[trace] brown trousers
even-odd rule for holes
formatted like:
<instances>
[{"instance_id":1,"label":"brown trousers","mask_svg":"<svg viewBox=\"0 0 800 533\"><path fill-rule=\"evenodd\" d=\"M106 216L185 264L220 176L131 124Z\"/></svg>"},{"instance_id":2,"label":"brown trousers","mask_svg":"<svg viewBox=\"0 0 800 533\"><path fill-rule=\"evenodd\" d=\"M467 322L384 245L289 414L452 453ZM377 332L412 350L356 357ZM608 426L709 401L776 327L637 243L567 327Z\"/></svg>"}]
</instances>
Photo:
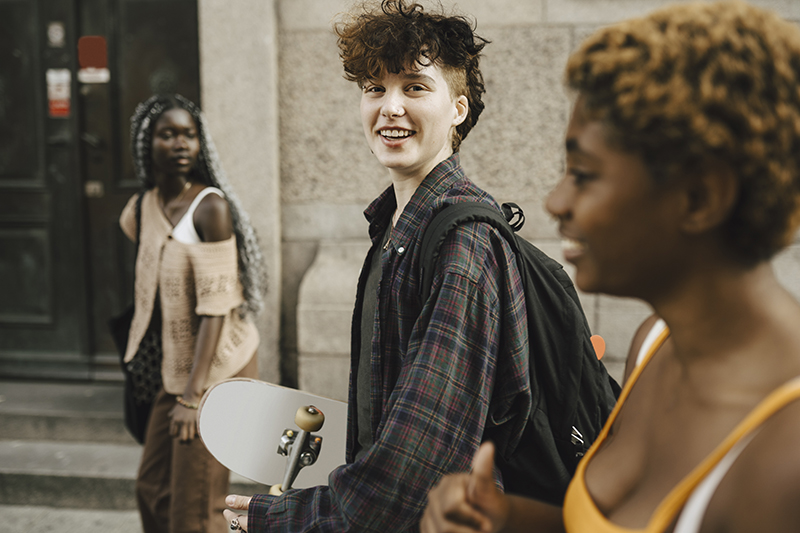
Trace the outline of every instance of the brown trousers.
<instances>
[{"instance_id":1,"label":"brown trousers","mask_svg":"<svg viewBox=\"0 0 800 533\"><path fill-rule=\"evenodd\" d=\"M156 398L148 424L142 457L136 483L136 496L144 533L217 533L226 531L229 527L222 514L225 507L224 499L229 490L229 471L216 460L207 450L201 439L196 438L186 444L169 435L170 419L168 415L176 403L175 397L162 389ZM257 378L257 359L255 355L250 362L236 377Z\"/></svg>"}]
</instances>

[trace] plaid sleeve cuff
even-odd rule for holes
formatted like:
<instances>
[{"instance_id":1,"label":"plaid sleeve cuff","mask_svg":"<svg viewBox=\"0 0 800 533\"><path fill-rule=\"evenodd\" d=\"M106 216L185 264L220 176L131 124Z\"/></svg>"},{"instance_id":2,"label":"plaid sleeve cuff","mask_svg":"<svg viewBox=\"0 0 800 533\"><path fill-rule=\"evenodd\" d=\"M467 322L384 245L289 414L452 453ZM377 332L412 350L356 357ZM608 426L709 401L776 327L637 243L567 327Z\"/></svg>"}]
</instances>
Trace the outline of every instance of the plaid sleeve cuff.
<instances>
[{"instance_id":1,"label":"plaid sleeve cuff","mask_svg":"<svg viewBox=\"0 0 800 533\"><path fill-rule=\"evenodd\" d=\"M269 527L269 522L268 518L272 505L277 498L267 494L257 494L252 497L248 510L248 533L259 533L268 531Z\"/></svg>"}]
</instances>

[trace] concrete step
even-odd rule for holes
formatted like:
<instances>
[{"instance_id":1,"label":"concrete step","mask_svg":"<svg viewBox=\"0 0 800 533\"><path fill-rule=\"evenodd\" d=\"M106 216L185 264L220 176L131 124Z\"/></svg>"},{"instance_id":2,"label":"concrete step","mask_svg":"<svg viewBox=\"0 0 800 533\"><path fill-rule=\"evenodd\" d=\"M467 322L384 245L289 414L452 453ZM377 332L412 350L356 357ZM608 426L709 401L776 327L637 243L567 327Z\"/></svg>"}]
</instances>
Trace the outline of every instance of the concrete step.
<instances>
[{"instance_id":1,"label":"concrete step","mask_svg":"<svg viewBox=\"0 0 800 533\"><path fill-rule=\"evenodd\" d=\"M112 510L135 510L134 484L142 449L137 445L125 445L101 443L19 441L0 441L0 505L37 506L46 503L49 507L62 508ZM236 474L231 474L231 492L246 495L267 492L269 487L255 483Z\"/></svg>"},{"instance_id":2,"label":"concrete step","mask_svg":"<svg viewBox=\"0 0 800 533\"><path fill-rule=\"evenodd\" d=\"M28 506L0 505L0 532L12 532L33 531L40 533L142 533L138 511L125 511L62 509L38 506Z\"/></svg>"},{"instance_id":3,"label":"concrete step","mask_svg":"<svg viewBox=\"0 0 800 533\"><path fill-rule=\"evenodd\" d=\"M0 505L24 508L31 505L49 517L54 512L46 509L100 510L125 512L135 510L134 485L142 449L124 429L122 409L123 390L121 383L71 383L0 380ZM231 474L231 492L248 495L268 491L268 487ZM5 525L0 525L0 532L5 531ZM0 518L0 524L8 524Z\"/></svg>"},{"instance_id":4,"label":"concrete step","mask_svg":"<svg viewBox=\"0 0 800 533\"><path fill-rule=\"evenodd\" d=\"M124 428L122 408L123 396L122 383L70 383L15 381L0 381L0 440L24 440L82 442L101 442L123 444L136 443Z\"/></svg>"}]
</instances>

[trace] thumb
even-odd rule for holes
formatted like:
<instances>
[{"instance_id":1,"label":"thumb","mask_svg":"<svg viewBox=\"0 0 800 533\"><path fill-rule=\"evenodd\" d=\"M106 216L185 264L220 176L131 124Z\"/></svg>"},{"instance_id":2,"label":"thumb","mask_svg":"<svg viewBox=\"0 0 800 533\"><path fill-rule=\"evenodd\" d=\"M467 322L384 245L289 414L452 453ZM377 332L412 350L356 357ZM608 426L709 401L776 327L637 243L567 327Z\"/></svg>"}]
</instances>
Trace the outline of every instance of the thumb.
<instances>
[{"instance_id":1,"label":"thumb","mask_svg":"<svg viewBox=\"0 0 800 533\"><path fill-rule=\"evenodd\" d=\"M226 503L230 508L244 511L248 510L249 505L250 503L251 497L245 496L235 495L231 494L226 497Z\"/></svg>"},{"instance_id":2,"label":"thumb","mask_svg":"<svg viewBox=\"0 0 800 533\"><path fill-rule=\"evenodd\" d=\"M469 502L475 505L479 505L495 488L494 476L493 472L495 448L491 442L485 442L479 449L474 456L472 466L472 474L469 479L469 483L467 489L467 498Z\"/></svg>"},{"instance_id":3,"label":"thumb","mask_svg":"<svg viewBox=\"0 0 800 533\"><path fill-rule=\"evenodd\" d=\"M492 442L485 442L480 447L473 458L472 467L472 474L478 477L493 480L494 476L493 472L495 448Z\"/></svg>"}]
</instances>

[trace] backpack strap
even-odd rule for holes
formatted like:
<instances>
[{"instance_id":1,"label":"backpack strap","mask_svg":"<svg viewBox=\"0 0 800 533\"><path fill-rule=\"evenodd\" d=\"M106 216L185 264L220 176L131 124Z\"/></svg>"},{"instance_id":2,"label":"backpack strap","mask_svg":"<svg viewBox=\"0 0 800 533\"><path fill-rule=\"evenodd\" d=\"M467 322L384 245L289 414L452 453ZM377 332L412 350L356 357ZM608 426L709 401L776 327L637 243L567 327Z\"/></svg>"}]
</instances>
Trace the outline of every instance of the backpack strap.
<instances>
[{"instance_id":1,"label":"backpack strap","mask_svg":"<svg viewBox=\"0 0 800 533\"><path fill-rule=\"evenodd\" d=\"M512 248L514 252L518 254L518 247L514 233L524 224L524 215L517 204L503 204L504 214L488 204L477 202L460 202L446 207L438 213L427 227L422 238L420 261L420 302L424 304L430 295L434 270L441 246L448 234L456 227L467 222L485 222L490 224L499 231ZM514 224L513 228L509 223L507 216Z\"/></svg>"}]
</instances>

